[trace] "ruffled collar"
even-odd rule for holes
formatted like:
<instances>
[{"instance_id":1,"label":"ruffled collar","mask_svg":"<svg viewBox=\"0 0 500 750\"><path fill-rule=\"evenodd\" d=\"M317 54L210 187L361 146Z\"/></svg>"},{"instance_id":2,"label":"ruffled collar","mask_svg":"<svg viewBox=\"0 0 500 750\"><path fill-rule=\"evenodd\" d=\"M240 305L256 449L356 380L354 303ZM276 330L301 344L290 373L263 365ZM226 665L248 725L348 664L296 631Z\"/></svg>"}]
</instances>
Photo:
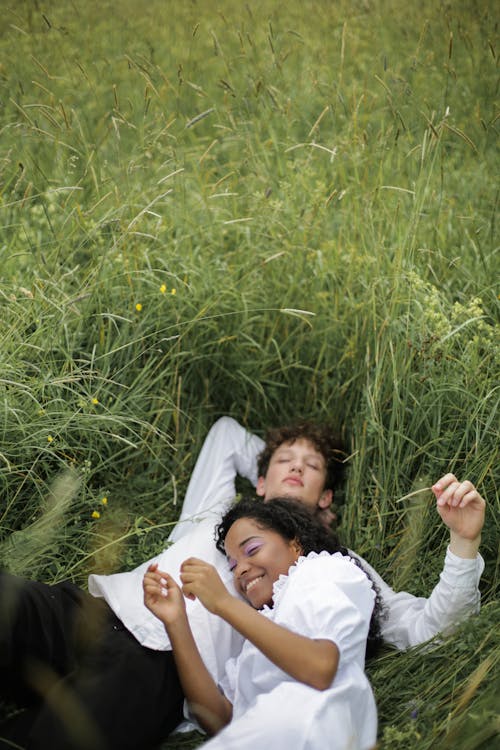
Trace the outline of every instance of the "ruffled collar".
<instances>
[{"instance_id":1,"label":"ruffled collar","mask_svg":"<svg viewBox=\"0 0 500 750\"><path fill-rule=\"evenodd\" d=\"M305 561L321 557L335 557L337 556L344 557L340 552L330 553L326 551L322 551L319 553L312 551L305 556L301 555L296 562L291 565L286 575L281 573L273 585L273 608L277 607L282 597L290 576L294 574L300 565ZM271 609L268 605L264 605L261 611L270 611Z\"/></svg>"}]
</instances>

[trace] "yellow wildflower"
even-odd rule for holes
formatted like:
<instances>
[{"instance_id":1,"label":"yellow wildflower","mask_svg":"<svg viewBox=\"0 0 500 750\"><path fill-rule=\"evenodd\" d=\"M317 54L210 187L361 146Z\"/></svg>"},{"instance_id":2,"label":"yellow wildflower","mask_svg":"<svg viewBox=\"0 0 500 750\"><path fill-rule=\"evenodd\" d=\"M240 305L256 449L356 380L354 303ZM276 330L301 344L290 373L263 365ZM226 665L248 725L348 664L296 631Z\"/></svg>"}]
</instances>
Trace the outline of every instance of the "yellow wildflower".
<instances>
[{"instance_id":1,"label":"yellow wildflower","mask_svg":"<svg viewBox=\"0 0 500 750\"><path fill-rule=\"evenodd\" d=\"M171 293L172 295L176 295L176 288L172 288Z\"/></svg>"},{"instance_id":2,"label":"yellow wildflower","mask_svg":"<svg viewBox=\"0 0 500 750\"><path fill-rule=\"evenodd\" d=\"M97 519L101 518L100 517L100 512L96 510L94 510L92 514L92 518Z\"/></svg>"},{"instance_id":3,"label":"yellow wildflower","mask_svg":"<svg viewBox=\"0 0 500 750\"><path fill-rule=\"evenodd\" d=\"M47 442L51 443L52 442L54 438L50 435L48 435L47 438Z\"/></svg>"},{"instance_id":4,"label":"yellow wildflower","mask_svg":"<svg viewBox=\"0 0 500 750\"><path fill-rule=\"evenodd\" d=\"M95 397L94 396L91 400L92 404L95 405L99 404L99 400Z\"/></svg>"},{"instance_id":5,"label":"yellow wildflower","mask_svg":"<svg viewBox=\"0 0 500 750\"><path fill-rule=\"evenodd\" d=\"M160 292L163 294L165 294L167 289L167 286L164 284L163 283L160 287Z\"/></svg>"},{"instance_id":6,"label":"yellow wildflower","mask_svg":"<svg viewBox=\"0 0 500 750\"><path fill-rule=\"evenodd\" d=\"M137 303L135 306L135 308L137 312L141 312L142 308L142 304L141 303Z\"/></svg>"},{"instance_id":7,"label":"yellow wildflower","mask_svg":"<svg viewBox=\"0 0 500 750\"><path fill-rule=\"evenodd\" d=\"M105 496L101 499L101 503L104 505L107 505L108 501L108 500L107 496Z\"/></svg>"}]
</instances>

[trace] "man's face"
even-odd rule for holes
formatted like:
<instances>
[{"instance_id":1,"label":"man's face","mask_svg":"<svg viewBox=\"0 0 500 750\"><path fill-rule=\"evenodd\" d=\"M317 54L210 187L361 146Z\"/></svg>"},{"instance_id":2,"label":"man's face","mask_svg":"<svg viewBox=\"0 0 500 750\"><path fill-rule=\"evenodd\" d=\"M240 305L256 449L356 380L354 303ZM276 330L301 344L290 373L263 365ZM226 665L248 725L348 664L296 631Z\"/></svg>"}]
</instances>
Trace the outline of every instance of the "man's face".
<instances>
[{"instance_id":1,"label":"man's face","mask_svg":"<svg viewBox=\"0 0 500 750\"><path fill-rule=\"evenodd\" d=\"M263 496L265 500L277 497L289 497L294 498L313 508L319 507L321 509L327 508L332 502L332 490L324 490L327 473L325 458L314 446L310 441L304 438L300 438L293 441L288 441L281 444L272 455L266 477L259 477L256 490L258 495Z\"/></svg>"}]
</instances>

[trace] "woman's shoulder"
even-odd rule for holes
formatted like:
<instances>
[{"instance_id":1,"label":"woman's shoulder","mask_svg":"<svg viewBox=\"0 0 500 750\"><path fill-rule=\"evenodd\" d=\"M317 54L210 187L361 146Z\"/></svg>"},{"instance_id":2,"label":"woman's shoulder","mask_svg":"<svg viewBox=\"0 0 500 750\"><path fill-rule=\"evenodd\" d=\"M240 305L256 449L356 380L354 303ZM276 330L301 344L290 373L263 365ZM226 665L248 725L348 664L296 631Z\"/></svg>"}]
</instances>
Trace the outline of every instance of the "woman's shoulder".
<instances>
[{"instance_id":1,"label":"woman's shoulder","mask_svg":"<svg viewBox=\"0 0 500 750\"><path fill-rule=\"evenodd\" d=\"M367 577L363 570L358 566L352 558L337 552L332 554L325 551L319 553L313 552L299 558L295 564L290 567L287 575L281 575L274 585L274 601L276 605L279 598L287 591L293 591L299 588L330 587L336 584L343 588L347 585L359 585L371 587Z\"/></svg>"},{"instance_id":2,"label":"woman's shoulder","mask_svg":"<svg viewBox=\"0 0 500 750\"><path fill-rule=\"evenodd\" d=\"M325 573L338 575L350 579L358 579L367 578L365 573L351 556L345 555L340 552L331 553L323 551L319 553L312 552L305 556L301 556L296 563L289 571L289 575L307 576L309 578L316 575L321 576Z\"/></svg>"}]
</instances>

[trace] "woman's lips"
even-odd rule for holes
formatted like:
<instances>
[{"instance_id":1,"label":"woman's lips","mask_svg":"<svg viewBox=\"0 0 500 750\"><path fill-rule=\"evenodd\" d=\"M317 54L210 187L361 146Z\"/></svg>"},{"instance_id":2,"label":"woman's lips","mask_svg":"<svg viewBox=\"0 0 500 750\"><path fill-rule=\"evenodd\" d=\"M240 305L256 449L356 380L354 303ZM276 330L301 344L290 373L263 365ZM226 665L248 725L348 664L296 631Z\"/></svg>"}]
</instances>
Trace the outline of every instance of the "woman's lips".
<instances>
[{"instance_id":1,"label":"woman's lips","mask_svg":"<svg viewBox=\"0 0 500 750\"><path fill-rule=\"evenodd\" d=\"M253 579L247 583L245 585L245 593L247 593L263 578L263 574Z\"/></svg>"}]
</instances>

